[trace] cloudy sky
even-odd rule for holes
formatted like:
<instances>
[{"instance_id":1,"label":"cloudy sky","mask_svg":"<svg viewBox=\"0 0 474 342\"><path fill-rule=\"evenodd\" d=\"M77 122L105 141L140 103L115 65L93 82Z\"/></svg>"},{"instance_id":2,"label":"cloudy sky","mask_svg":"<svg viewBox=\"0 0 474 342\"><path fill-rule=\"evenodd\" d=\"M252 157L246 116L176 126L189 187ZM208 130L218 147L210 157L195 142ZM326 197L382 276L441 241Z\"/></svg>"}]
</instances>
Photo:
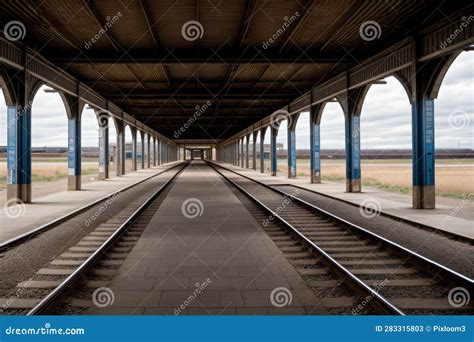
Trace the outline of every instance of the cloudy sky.
<instances>
[{"instance_id":1,"label":"cloudy sky","mask_svg":"<svg viewBox=\"0 0 474 342\"><path fill-rule=\"evenodd\" d=\"M436 148L474 148L474 52L461 54L450 68L442 85L438 98L435 103ZM363 149L378 148L411 148L411 110L406 92L394 77L388 77L386 85L375 85L370 88L363 106L361 120L361 143ZM32 110L32 146L67 146L67 122L64 106L58 94L47 93L40 89L34 100ZM321 123L321 148L344 148L344 123L342 111L338 103L328 103L325 108ZM98 146L98 124L93 111L85 108L82 118L82 138L83 146ZM297 125L297 148L309 148L308 113L302 113ZM6 145L6 107L2 93L0 99L0 145ZM286 146L286 127L283 123L277 140ZM115 132L112 126L110 140L115 142ZM126 139L131 142L131 137L128 132Z\"/></svg>"}]
</instances>

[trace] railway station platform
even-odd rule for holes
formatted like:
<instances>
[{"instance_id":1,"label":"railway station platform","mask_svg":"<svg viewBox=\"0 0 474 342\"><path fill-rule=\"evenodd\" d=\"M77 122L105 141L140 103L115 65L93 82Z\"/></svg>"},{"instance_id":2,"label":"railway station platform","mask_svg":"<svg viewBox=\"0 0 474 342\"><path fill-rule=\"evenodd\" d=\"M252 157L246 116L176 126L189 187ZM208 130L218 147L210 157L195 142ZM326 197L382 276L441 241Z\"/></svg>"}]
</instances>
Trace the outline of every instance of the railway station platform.
<instances>
[{"instance_id":1,"label":"railway station platform","mask_svg":"<svg viewBox=\"0 0 474 342\"><path fill-rule=\"evenodd\" d=\"M317 298L285 256L218 174L202 162L195 161L190 164L177 179L144 231L133 249L129 253L115 276L106 286L113 291L115 299L113 305L103 308L91 307L85 314L191 315L324 314L325 310L321 300ZM288 306L279 307L273 302L272 291L281 288L290 289L292 297Z\"/></svg>"},{"instance_id":2,"label":"railway station platform","mask_svg":"<svg viewBox=\"0 0 474 342\"><path fill-rule=\"evenodd\" d=\"M474 219L474 203L469 200L445 198L437 198L437 208L430 210L418 210L411 208L411 196L386 191L372 187L364 186L361 193L346 193L344 183L324 182L320 184L311 184L308 179L296 178L289 178L261 173L252 169L242 168L228 163L216 162L218 164L251 178L269 185L291 185L312 191L329 198L363 208L366 207L366 212L370 212L375 208L379 209L379 214L414 225L465 239L474 239L473 223Z\"/></svg>"},{"instance_id":3,"label":"railway station platform","mask_svg":"<svg viewBox=\"0 0 474 342\"><path fill-rule=\"evenodd\" d=\"M182 163L178 161L161 165L147 169L142 169L119 177L114 176L104 181L88 182L84 184L82 190L78 191L61 191L34 199L33 203L10 206L4 210L0 211L0 221L2 225L0 232L0 246L5 243L23 234L25 234L43 225L58 219L85 206L112 195L116 192L126 188L131 187L149 178L174 165Z\"/></svg>"}]
</instances>

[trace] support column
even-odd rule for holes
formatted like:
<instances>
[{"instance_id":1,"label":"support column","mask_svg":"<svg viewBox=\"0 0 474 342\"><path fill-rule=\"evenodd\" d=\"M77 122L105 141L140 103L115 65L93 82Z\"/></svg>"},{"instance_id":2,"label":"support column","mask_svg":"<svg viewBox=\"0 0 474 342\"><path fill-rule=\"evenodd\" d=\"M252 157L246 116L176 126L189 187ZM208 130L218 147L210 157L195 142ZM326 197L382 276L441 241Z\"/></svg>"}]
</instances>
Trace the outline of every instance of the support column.
<instances>
[{"instance_id":1,"label":"support column","mask_svg":"<svg viewBox=\"0 0 474 342\"><path fill-rule=\"evenodd\" d=\"M137 134L136 129L131 127L132 139L132 171L137 171Z\"/></svg>"},{"instance_id":2,"label":"support column","mask_svg":"<svg viewBox=\"0 0 474 342\"><path fill-rule=\"evenodd\" d=\"M27 92L25 84L26 80L24 72L18 72L17 76L6 81L12 82L16 89L17 94L15 103L7 106L7 177L7 199L13 202L14 200L26 203L30 203L32 198L31 193L31 103L27 103Z\"/></svg>"},{"instance_id":3,"label":"support column","mask_svg":"<svg viewBox=\"0 0 474 342\"><path fill-rule=\"evenodd\" d=\"M310 130L310 157L311 179L311 183L321 183L321 169L320 146L320 123L322 111L324 107L324 104L319 104L310 107L310 120L309 124Z\"/></svg>"},{"instance_id":4,"label":"support column","mask_svg":"<svg viewBox=\"0 0 474 342\"><path fill-rule=\"evenodd\" d=\"M270 150L271 166L271 175L273 176L277 176L277 146L276 148L277 143L277 139L278 129L271 126L270 125L271 137L271 146Z\"/></svg>"},{"instance_id":5,"label":"support column","mask_svg":"<svg viewBox=\"0 0 474 342\"><path fill-rule=\"evenodd\" d=\"M117 126L117 131L116 154L116 174L117 176L121 176L125 174L125 128L123 120L119 120Z\"/></svg>"},{"instance_id":6,"label":"support column","mask_svg":"<svg viewBox=\"0 0 474 342\"><path fill-rule=\"evenodd\" d=\"M153 166L156 167L157 165L157 148L156 150L157 143L156 145L157 140L154 136L152 140L153 142Z\"/></svg>"},{"instance_id":7,"label":"support column","mask_svg":"<svg viewBox=\"0 0 474 342\"><path fill-rule=\"evenodd\" d=\"M151 150L150 146L151 141L151 137L148 133L147 138L147 168L150 168L151 166Z\"/></svg>"},{"instance_id":8,"label":"support column","mask_svg":"<svg viewBox=\"0 0 474 342\"><path fill-rule=\"evenodd\" d=\"M140 131L141 143L141 169L145 169L145 141L144 132Z\"/></svg>"},{"instance_id":9,"label":"support column","mask_svg":"<svg viewBox=\"0 0 474 342\"><path fill-rule=\"evenodd\" d=\"M161 149L161 143L160 139L157 139L157 159L158 165L161 165L162 164L161 157L162 156Z\"/></svg>"},{"instance_id":10,"label":"support column","mask_svg":"<svg viewBox=\"0 0 474 342\"><path fill-rule=\"evenodd\" d=\"M249 169L249 145L250 135L247 135L245 138L245 168Z\"/></svg>"},{"instance_id":11,"label":"support column","mask_svg":"<svg viewBox=\"0 0 474 342\"><path fill-rule=\"evenodd\" d=\"M264 143L266 128L262 128L260 131L260 147L259 145L260 151L260 172L263 173L266 171L264 170L265 164L265 154Z\"/></svg>"},{"instance_id":12,"label":"support column","mask_svg":"<svg viewBox=\"0 0 474 342\"><path fill-rule=\"evenodd\" d=\"M80 104L78 99L74 99L70 105L70 118L68 118L68 191L81 190L81 111L83 106Z\"/></svg>"},{"instance_id":13,"label":"support column","mask_svg":"<svg viewBox=\"0 0 474 342\"><path fill-rule=\"evenodd\" d=\"M108 126L111 120L106 113L102 113L98 115L99 129L99 180L104 180L109 178L109 130Z\"/></svg>"},{"instance_id":14,"label":"support column","mask_svg":"<svg viewBox=\"0 0 474 342\"><path fill-rule=\"evenodd\" d=\"M296 178L296 135L295 131L297 119L298 119L298 115L294 115L292 120L288 119L287 132L287 141L288 145L287 152L288 176L288 178Z\"/></svg>"},{"instance_id":15,"label":"support column","mask_svg":"<svg viewBox=\"0 0 474 342\"><path fill-rule=\"evenodd\" d=\"M245 157L244 142L245 138L244 136L241 140L240 144L241 152L240 163L240 167L243 168L245 167Z\"/></svg>"},{"instance_id":16,"label":"support column","mask_svg":"<svg viewBox=\"0 0 474 342\"><path fill-rule=\"evenodd\" d=\"M360 157L360 116L348 113L345 117L345 128L346 150L346 192L361 192L361 180Z\"/></svg>"},{"instance_id":17,"label":"support column","mask_svg":"<svg viewBox=\"0 0 474 342\"><path fill-rule=\"evenodd\" d=\"M258 132L253 132L253 142L252 157L253 161L252 165L253 170L256 170L257 168L256 161L257 157L256 159L257 152L256 145L257 144L256 140Z\"/></svg>"}]
</instances>

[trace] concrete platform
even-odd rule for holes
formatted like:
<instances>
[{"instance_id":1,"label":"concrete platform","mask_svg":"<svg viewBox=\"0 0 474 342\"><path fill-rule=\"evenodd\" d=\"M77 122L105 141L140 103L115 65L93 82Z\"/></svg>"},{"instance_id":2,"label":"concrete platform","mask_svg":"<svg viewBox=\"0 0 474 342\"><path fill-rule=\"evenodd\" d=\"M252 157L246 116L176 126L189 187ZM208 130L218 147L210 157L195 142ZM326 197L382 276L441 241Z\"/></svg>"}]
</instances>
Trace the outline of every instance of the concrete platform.
<instances>
[{"instance_id":1,"label":"concrete platform","mask_svg":"<svg viewBox=\"0 0 474 342\"><path fill-rule=\"evenodd\" d=\"M325 312L321 302L305 284L295 268L291 264L217 174L202 162L195 161L181 174L140 238L119 269L120 275L114 277L107 286L114 292L115 300L112 306L105 308L89 308L87 314L163 314L176 315L199 314L320 314ZM271 294L273 290L280 287L288 290L292 298L291 303L281 308L272 305Z\"/></svg>"},{"instance_id":2,"label":"concrete platform","mask_svg":"<svg viewBox=\"0 0 474 342\"><path fill-rule=\"evenodd\" d=\"M0 235L0 245L9 240L32 230L44 224L48 223L103 197L110 195L119 190L137 183L162 171L180 162L175 162L147 169L141 170L119 177L115 176L105 181L101 181L89 182L83 185L83 189L79 191L63 191L52 194L36 199L30 204L19 205L7 207L3 207L0 213L0 220L1 224Z\"/></svg>"},{"instance_id":3,"label":"concrete platform","mask_svg":"<svg viewBox=\"0 0 474 342\"><path fill-rule=\"evenodd\" d=\"M363 186L363 193L349 193L345 192L345 184L333 182L324 182L320 184L315 184L309 183L309 178L303 178L290 179L280 176L271 176L268 174L263 174L252 169L246 169L226 163L216 162L228 168L259 181L272 185L283 184L288 184L298 186L318 193L353 205L360 206L368 199L374 199L380 208L381 214L408 222L455 235L469 239L474 239L474 202L471 200L454 199L437 197L437 208L432 210L418 210L411 208L411 195L400 194L386 191L368 186Z\"/></svg>"}]
</instances>

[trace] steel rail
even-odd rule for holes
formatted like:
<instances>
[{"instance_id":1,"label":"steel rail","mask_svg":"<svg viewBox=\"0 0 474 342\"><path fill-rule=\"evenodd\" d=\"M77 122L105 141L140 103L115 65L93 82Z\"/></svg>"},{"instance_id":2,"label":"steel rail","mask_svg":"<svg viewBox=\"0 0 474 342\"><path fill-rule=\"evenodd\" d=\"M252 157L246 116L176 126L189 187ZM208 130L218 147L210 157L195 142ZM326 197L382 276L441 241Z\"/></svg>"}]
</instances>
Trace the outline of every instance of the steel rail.
<instances>
[{"instance_id":1,"label":"steel rail","mask_svg":"<svg viewBox=\"0 0 474 342\"><path fill-rule=\"evenodd\" d=\"M0 244L0 251L3 251L14 246L15 245L40 233L48 230L56 226L89 209L98 204L111 198L144 182L148 180L158 176L165 172L166 172L183 164L179 163L161 171L156 174L150 176L130 185L124 187L110 194L104 196L96 200L70 212L60 217L42 225L22 234L10 239Z\"/></svg>"},{"instance_id":2,"label":"steel rail","mask_svg":"<svg viewBox=\"0 0 474 342\"><path fill-rule=\"evenodd\" d=\"M121 224L109 238L72 273L27 313L27 316L39 315L43 313L62 295L75 283L75 281L91 268L96 262L126 230L128 226L136 220L136 219L169 185L190 163L185 161L184 166L182 163L174 167L172 167L164 171L164 173L180 165L181 168L138 208L125 222Z\"/></svg>"},{"instance_id":3,"label":"steel rail","mask_svg":"<svg viewBox=\"0 0 474 342\"><path fill-rule=\"evenodd\" d=\"M387 314L405 315L401 310L392 304L385 298L353 274L346 268L343 266L326 252L289 223L277 213L271 209L235 182L221 172L216 168L214 163L209 163L214 170L243 193L272 215L271 216L276 218L288 228L296 234L308 245L320 255L323 257L327 264L339 274L343 279L341 280L347 283L358 292L363 294L364 296L372 298L373 304L384 310Z\"/></svg>"}]
</instances>

